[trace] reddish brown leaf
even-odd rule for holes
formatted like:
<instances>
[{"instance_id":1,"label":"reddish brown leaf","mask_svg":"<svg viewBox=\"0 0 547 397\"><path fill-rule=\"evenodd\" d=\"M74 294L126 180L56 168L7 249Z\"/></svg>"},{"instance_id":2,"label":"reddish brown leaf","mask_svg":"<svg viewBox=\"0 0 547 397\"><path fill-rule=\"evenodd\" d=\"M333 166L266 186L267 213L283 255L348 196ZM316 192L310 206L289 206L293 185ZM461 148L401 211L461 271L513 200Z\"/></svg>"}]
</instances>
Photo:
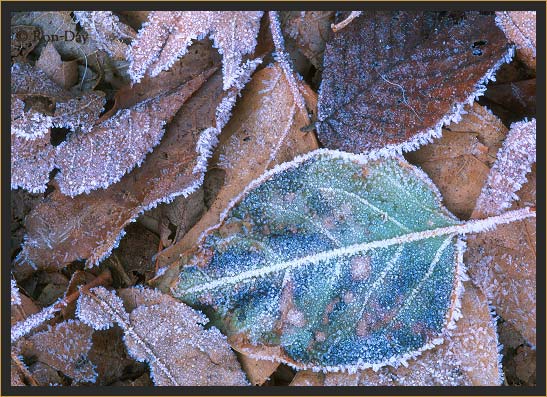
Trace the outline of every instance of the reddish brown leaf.
<instances>
[{"instance_id":1,"label":"reddish brown leaf","mask_svg":"<svg viewBox=\"0 0 547 397\"><path fill-rule=\"evenodd\" d=\"M503 63L511 59L512 52L502 32L495 26L494 17L468 13L461 20L456 16L443 17L441 13L429 12L387 12L367 11L355 19L347 26L335 34L325 51L324 74L320 92L318 125L319 139L325 146L358 153L372 148L381 149L387 153L413 150L440 135L441 126L457 120L464 104L471 101L485 90L484 84Z\"/></svg>"}]
</instances>

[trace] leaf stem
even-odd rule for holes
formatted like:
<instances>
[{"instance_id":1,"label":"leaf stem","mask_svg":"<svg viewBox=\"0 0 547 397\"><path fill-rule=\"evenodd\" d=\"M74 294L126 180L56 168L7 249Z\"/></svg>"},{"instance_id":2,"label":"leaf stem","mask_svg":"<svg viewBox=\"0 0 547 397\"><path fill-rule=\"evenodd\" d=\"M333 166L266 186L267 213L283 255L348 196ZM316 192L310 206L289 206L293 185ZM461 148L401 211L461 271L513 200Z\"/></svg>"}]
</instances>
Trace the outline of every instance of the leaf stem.
<instances>
[{"instance_id":1,"label":"leaf stem","mask_svg":"<svg viewBox=\"0 0 547 397\"><path fill-rule=\"evenodd\" d=\"M387 239L351 245L287 261L273 264L267 267L245 271L233 276L224 277L202 284L194 286L186 290L173 291L182 295L198 293L223 287L227 285L233 285L243 281L267 275L273 273L335 258L354 255L369 250L397 245L448 235L462 235L492 230L497 226L537 216L534 209L527 207L522 209L506 212L500 215L483 219L470 221L456 225L409 233Z\"/></svg>"}]
</instances>

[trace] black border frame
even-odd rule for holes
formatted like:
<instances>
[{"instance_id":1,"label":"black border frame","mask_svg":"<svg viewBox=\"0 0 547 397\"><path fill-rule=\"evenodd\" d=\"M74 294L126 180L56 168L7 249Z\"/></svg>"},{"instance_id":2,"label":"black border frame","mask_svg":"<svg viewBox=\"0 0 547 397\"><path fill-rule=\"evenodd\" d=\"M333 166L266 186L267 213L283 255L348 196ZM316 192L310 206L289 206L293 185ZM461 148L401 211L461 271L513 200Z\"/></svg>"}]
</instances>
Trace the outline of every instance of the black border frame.
<instances>
[{"instance_id":1,"label":"black border frame","mask_svg":"<svg viewBox=\"0 0 547 397\"><path fill-rule=\"evenodd\" d=\"M80 10L176 10L315 10L395 9L400 10L420 9L437 10L535 10L537 14L537 88L537 125L539 146L537 168L537 238L540 243L537 261L537 347L537 385L533 387L478 386L474 387L428 387L424 386L410 387L385 387L381 386L367 387L290 387L286 386L270 387L227 387L221 386L183 387L112 387L96 386L84 387L78 386L54 387L13 387L10 381L10 359L8 353L11 343L4 330L1 340L2 354L1 395L25 396L30 395L86 395L136 395L226 395L427 395L546 395L545 366L545 235L545 177L546 147L545 141L546 121L545 63L546 35L546 5L545 1L456 2L422 1L412 2L350 1L338 2L332 1L304 2L278 1L247 1L223 2L219 1L157 2L133 2L83 1L76 4ZM1 161L2 187L1 201L2 236L10 235L10 186L9 181L11 173L10 150L6 131L10 130L10 120L7 116L10 112L10 33L10 12L28 10L39 11L73 9L76 3L67 1L51 2L29 1L3 1L1 5L2 46L1 69L2 103L2 130ZM2 238L1 297L2 329L8 329L10 321L10 290L8 286L10 277L10 239Z\"/></svg>"}]
</instances>

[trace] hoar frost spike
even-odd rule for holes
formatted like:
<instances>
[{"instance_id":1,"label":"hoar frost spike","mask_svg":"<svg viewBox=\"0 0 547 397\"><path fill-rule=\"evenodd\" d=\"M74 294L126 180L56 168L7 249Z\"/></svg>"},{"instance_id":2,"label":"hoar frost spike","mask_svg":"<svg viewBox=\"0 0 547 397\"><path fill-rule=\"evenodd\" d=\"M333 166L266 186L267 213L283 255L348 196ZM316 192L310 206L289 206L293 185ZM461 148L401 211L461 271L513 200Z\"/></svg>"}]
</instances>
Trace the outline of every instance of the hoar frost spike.
<instances>
[{"instance_id":1,"label":"hoar frost spike","mask_svg":"<svg viewBox=\"0 0 547 397\"><path fill-rule=\"evenodd\" d=\"M226 333L232 346L253 358L282 361L298 369L333 371L396 366L442 342L444 333L459 316L458 299L463 272L461 243L457 236L491 229L497 225L535 216L535 212L526 208L483 220L462 224L442 206L439 192L423 172L407 164L402 158L380 159L373 153L359 156L337 151L318 150L276 167L254 181L232 202L221 216L221 223L207 230L195 255L188 254L173 293L186 303L202 308L222 331Z\"/></svg>"},{"instance_id":2,"label":"hoar frost spike","mask_svg":"<svg viewBox=\"0 0 547 397\"><path fill-rule=\"evenodd\" d=\"M252 53L257 43L256 39L260 26L263 11L184 11L170 12L156 11L150 13L148 20L143 26L130 48L129 53L130 64L129 73L134 82L139 82L146 73L156 77L162 70L168 70L177 59L185 55L192 41L210 37L213 41L214 46L223 56L223 63L224 89L226 90L233 86L241 69L244 56Z\"/></svg>"}]
</instances>

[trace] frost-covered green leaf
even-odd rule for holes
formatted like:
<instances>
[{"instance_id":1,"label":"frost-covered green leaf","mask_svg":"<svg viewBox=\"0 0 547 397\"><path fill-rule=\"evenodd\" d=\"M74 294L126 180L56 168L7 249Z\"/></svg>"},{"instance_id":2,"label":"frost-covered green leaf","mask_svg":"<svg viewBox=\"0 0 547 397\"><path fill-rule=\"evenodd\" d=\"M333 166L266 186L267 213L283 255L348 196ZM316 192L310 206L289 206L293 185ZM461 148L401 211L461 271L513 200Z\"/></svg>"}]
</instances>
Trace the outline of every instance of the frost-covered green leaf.
<instances>
[{"instance_id":1,"label":"frost-covered green leaf","mask_svg":"<svg viewBox=\"0 0 547 397\"><path fill-rule=\"evenodd\" d=\"M458 304L459 276L463 272L458 234L479 231L518 216L534 216L528 211L462 224L442 206L439 192L424 173L399 158L377 160L374 155L353 155L335 151L319 150L274 168L250 184L221 217L222 222L203 235L201 252L189 257L180 275L175 295L187 303L203 309L228 338L236 349L253 355L253 346L267 347L271 353L253 356L281 361L300 369L331 370L364 368L398 364L441 342L443 333L459 315Z\"/></svg>"}]
</instances>

